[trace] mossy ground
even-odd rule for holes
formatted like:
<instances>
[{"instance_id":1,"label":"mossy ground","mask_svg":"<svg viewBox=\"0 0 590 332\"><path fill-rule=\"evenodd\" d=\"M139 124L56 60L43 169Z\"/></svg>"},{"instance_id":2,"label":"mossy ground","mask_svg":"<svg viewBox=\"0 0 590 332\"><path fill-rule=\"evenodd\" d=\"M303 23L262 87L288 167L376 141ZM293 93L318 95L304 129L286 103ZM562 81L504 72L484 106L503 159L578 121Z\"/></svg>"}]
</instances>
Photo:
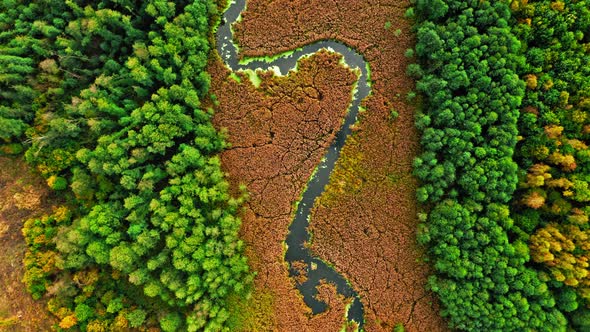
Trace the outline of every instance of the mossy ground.
<instances>
[{"instance_id":1,"label":"mossy ground","mask_svg":"<svg viewBox=\"0 0 590 332\"><path fill-rule=\"evenodd\" d=\"M246 298L238 297L232 297L229 302L230 314L230 318L228 322L231 331L243 332L267 331L272 330L274 314L273 309L274 301L274 297L271 291L262 289L256 287L250 297Z\"/></svg>"}]
</instances>

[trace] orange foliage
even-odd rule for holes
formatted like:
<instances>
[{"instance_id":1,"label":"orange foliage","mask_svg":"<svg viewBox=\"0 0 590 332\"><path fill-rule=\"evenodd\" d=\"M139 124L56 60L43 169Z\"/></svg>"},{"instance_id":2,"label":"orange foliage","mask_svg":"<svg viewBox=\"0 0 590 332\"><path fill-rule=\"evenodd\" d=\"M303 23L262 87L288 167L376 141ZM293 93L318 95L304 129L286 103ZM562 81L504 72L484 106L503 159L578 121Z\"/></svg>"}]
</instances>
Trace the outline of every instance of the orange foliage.
<instances>
[{"instance_id":1,"label":"orange foliage","mask_svg":"<svg viewBox=\"0 0 590 332\"><path fill-rule=\"evenodd\" d=\"M540 187L544 185L546 180L550 179L552 175L547 172L552 168L550 166L540 163L541 164L536 164L530 167L527 176L527 180L525 186L528 187Z\"/></svg>"},{"instance_id":2,"label":"orange foliage","mask_svg":"<svg viewBox=\"0 0 590 332\"><path fill-rule=\"evenodd\" d=\"M577 168L577 164L573 155L565 155L561 163L562 169L567 172L570 172L576 169Z\"/></svg>"},{"instance_id":3,"label":"orange foliage","mask_svg":"<svg viewBox=\"0 0 590 332\"><path fill-rule=\"evenodd\" d=\"M532 259L536 262L545 264L548 268L552 276L555 280L560 281L567 285L578 289L580 294L586 299L590 299L590 279L588 267L590 266L588 262L590 255L590 230L581 230L579 225L560 225L553 223L538 230L531 236L529 245ZM588 223L588 218L580 209L572 209L573 214L567 219L579 223Z\"/></svg>"},{"instance_id":4,"label":"orange foliage","mask_svg":"<svg viewBox=\"0 0 590 332\"><path fill-rule=\"evenodd\" d=\"M569 189L573 186L573 182L565 178L558 178L560 179L555 179L547 181L547 186L551 188L558 188Z\"/></svg>"},{"instance_id":5,"label":"orange foliage","mask_svg":"<svg viewBox=\"0 0 590 332\"><path fill-rule=\"evenodd\" d=\"M552 80L550 79L546 81L543 85L543 89L546 91L552 88L554 84Z\"/></svg>"},{"instance_id":6,"label":"orange foliage","mask_svg":"<svg viewBox=\"0 0 590 332\"><path fill-rule=\"evenodd\" d=\"M575 159L573 155L565 155L557 151L555 151L548 157L548 161L556 165L559 165L563 171L568 172L575 170L577 166Z\"/></svg>"},{"instance_id":7,"label":"orange foliage","mask_svg":"<svg viewBox=\"0 0 590 332\"><path fill-rule=\"evenodd\" d=\"M109 331L109 328L107 323L103 321L96 320L92 320L87 326L87 332L105 332Z\"/></svg>"},{"instance_id":8,"label":"orange foliage","mask_svg":"<svg viewBox=\"0 0 590 332\"><path fill-rule=\"evenodd\" d=\"M565 3L561 1L551 2L551 8L554 10L559 11L563 11L565 7Z\"/></svg>"},{"instance_id":9,"label":"orange foliage","mask_svg":"<svg viewBox=\"0 0 590 332\"><path fill-rule=\"evenodd\" d=\"M526 113L530 113L535 115L539 115L539 113L538 108L534 107L529 105L529 106L524 107L522 111Z\"/></svg>"},{"instance_id":10,"label":"orange foliage","mask_svg":"<svg viewBox=\"0 0 590 332\"><path fill-rule=\"evenodd\" d=\"M65 317L64 317L59 324L59 327L63 329L67 329L71 328L77 324L77 320L75 316L76 315L69 315Z\"/></svg>"},{"instance_id":11,"label":"orange foliage","mask_svg":"<svg viewBox=\"0 0 590 332\"><path fill-rule=\"evenodd\" d=\"M541 164L536 164L530 167L529 170L530 173L538 175L542 175L546 176L545 173L549 171L551 168L550 166L540 163Z\"/></svg>"},{"instance_id":12,"label":"orange foliage","mask_svg":"<svg viewBox=\"0 0 590 332\"><path fill-rule=\"evenodd\" d=\"M111 327L114 330L127 330L129 326L128 321L124 316L125 312L122 312L116 317Z\"/></svg>"},{"instance_id":13,"label":"orange foliage","mask_svg":"<svg viewBox=\"0 0 590 332\"><path fill-rule=\"evenodd\" d=\"M589 217L581 210L577 208L575 208L571 210L572 214L568 217L568 222L572 224L578 225L582 225L588 223L589 219Z\"/></svg>"},{"instance_id":14,"label":"orange foliage","mask_svg":"<svg viewBox=\"0 0 590 332\"><path fill-rule=\"evenodd\" d=\"M577 150L584 150L588 148L588 146L582 141L575 139L569 139L571 140L567 140L567 143Z\"/></svg>"},{"instance_id":15,"label":"orange foliage","mask_svg":"<svg viewBox=\"0 0 590 332\"><path fill-rule=\"evenodd\" d=\"M543 206L545 202L545 197L544 197L536 190L532 191L527 195L523 198L523 203L529 207L535 209L537 209Z\"/></svg>"},{"instance_id":16,"label":"orange foliage","mask_svg":"<svg viewBox=\"0 0 590 332\"><path fill-rule=\"evenodd\" d=\"M537 79L536 75L532 74L528 74L530 75L525 76L527 88L532 89L536 89L538 85Z\"/></svg>"},{"instance_id":17,"label":"orange foliage","mask_svg":"<svg viewBox=\"0 0 590 332\"><path fill-rule=\"evenodd\" d=\"M89 270L84 270L76 272L73 277L73 281L80 286L86 286L91 285L97 282L99 278L98 272L97 268Z\"/></svg>"},{"instance_id":18,"label":"orange foliage","mask_svg":"<svg viewBox=\"0 0 590 332\"><path fill-rule=\"evenodd\" d=\"M52 216L55 220L56 224L60 224L64 222L69 221L70 218L72 213L71 212L67 207L63 206L53 207L53 212Z\"/></svg>"},{"instance_id":19,"label":"orange foliage","mask_svg":"<svg viewBox=\"0 0 590 332\"><path fill-rule=\"evenodd\" d=\"M561 136L564 129L562 126L553 125L549 125L544 127L544 131L547 137L551 139L556 139L560 137Z\"/></svg>"}]
</instances>

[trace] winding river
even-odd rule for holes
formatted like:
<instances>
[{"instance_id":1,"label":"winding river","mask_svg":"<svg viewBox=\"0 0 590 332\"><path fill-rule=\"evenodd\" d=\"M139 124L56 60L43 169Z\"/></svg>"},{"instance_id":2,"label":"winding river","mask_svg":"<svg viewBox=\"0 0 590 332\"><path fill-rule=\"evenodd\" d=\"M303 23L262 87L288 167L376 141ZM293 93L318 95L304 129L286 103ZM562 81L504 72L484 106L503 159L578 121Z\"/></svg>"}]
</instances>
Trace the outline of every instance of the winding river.
<instances>
[{"instance_id":1,"label":"winding river","mask_svg":"<svg viewBox=\"0 0 590 332\"><path fill-rule=\"evenodd\" d=\"M351 126L356 120L361 100L368 96L371 90L368 79L368 64L361 55L341 42L334 40L321 40L282 55L275 56L272 61L262 58L249 58L244 62L239 61L237 48L233 41L233 33L231 26L239 17L246 5L246 0L234 0L223 14L222 21L216 32L216 42L217 50L226 65L231 71L250 70L269 70L278 68L282 75L287 74L289 70L296 68L297 60L303 56L312 54L322 49L327 49L342 55L346 64L353 69L358 69L360 73L355 91L343 124L335 137L308 183L307 187L297 207L295 217L289 228L289 233L286 240L287 248L285 258L291 267L290 272L291 276L299 275L299 271L293 267L293 262L300 261L305 262L307 277L306 281L297 285L305 303L312 309L313 314L321 313L326 310L326 304L314 298L317 293L316 287L322 279L335 284L338 292L348 298L353 298L352 303L347 312L347 320L356 322L362 331L364 310L358 294L340 273L320 259L312 255L309 249L303 245L310 240L310 235L307 230L309 223L311 209L317 197L323 192L346 139L351 132Z\"/></svg>"}]
</instances>

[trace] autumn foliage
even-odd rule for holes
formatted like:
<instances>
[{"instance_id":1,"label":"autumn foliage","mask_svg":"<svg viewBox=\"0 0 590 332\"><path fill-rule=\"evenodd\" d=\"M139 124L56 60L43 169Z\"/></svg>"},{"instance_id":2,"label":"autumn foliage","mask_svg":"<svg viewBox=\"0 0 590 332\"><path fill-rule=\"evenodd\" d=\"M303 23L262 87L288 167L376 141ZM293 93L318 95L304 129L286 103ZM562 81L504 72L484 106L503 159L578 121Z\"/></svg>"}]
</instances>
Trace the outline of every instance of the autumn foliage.
<instances>
[{"instance_id":1,"label":"autumn foliage","mask_svg":"<svg viewBox=\"0 0 590 332\"><path fill-rule=\"evenodd\" d=\"M517 234L521 240L529 244L531 257L556 296L557 306L567 315L570 327L575 330L587 330L590 326L588 311L590 296L588 289L588 242L588 203L590 199L589 177L590 153L587 145L588 137L590 83L587 78L590 73L588 50L588 30L590 26L590 12L587 1L513 1L513 14L517 22L512 29L523 43L526 60L519 68L520 77L528 82L535 76L537 87L528 84L524 95L518 127L521 139L517 145L515 158L521 170L518 187L512 202Z\"/></svg>"},{"instance_id":2,"label":"autumn foliage","mask_svg":"<svg viewBox=\"0 0 590 332\"><path fill-rule=\"evenodd\" d=\"M423 182L417 193L417 199L425 204L426 212L420 215L424 222L419 240L427 246L437 275L431 277L430 286L439 296L443 306L442 315L448 318L451 326L460 330L477 331L511 331L525 328L538 331L564 331L567 323L546 283L536 271L525 265L529 259L528 247L521 241L513 241L510 237L514 222L510 216L509 203L518 184L518 168L512 158L518 138L517 122L525 88L538 89L541 82L533 75L527 76L526 83L518 78L517 71L525 59L521 55L521 44L510 28L511 14L507 3L500 1L464 1L420 0L407 16L417 18L417 36L416 53L420 63L409 66L408 73L417 79L417 90L424 95L423 111L416 116L416 125L422 132L423 153L414 162L416 176ZM543 192L533 187L519 201L533 210L541 207L546 199ZM553 163L564 169L575 169L574 163L566 150L554 155ZM530 178L532 184L544 183L546 169L540 164Z\"/></svg>"}]
</instances>

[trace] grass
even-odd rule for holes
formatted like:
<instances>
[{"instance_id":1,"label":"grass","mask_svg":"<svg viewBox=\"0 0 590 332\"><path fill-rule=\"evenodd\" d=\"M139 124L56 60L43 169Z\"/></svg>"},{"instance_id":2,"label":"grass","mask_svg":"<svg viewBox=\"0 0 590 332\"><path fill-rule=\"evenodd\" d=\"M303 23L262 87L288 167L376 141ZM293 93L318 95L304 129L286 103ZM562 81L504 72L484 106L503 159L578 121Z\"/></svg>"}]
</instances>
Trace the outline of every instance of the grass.
<instances>
[{"instance_id":1,"label":"grass","mask_svg":"<svg viewBox=\"0 0 590 332\"><path fill-rule=\"evenodd\" d=\"M244 73L246 73L251 83L257 88L259 87L262 81L262 80L258 75L256 71L248 69L249 70L243 70Z\"/></svg>"},{"instance_id":2,"label":"grass","mask_svg":"<svg viewBox=\"0 0 590 332\"><path fill-rule=\"evenodd\" d=\"M235 72L231 72L229 76L232 79L239 83L241 83L241 79Z\"/></svg>"},{"instance_id":3,"label":"grass","mask_svg":"<svg viewBox=\"0 0 590 332\"><path fill-rule=\"evenodd\" d=\"M235 296L229 298L230 317L228 321L228 325L231 331L240 331L249 332L270 330L275 325L272 323L274 315L273 309L274 301L274 297L270 290L266 289L256 288L250 296L246 298Z\"/></svg>"},{"instance_id":4,"label":"grass","mask_svg":"<svg viewBox=\"0 0 590 332\"><path fill-rule=\"evenodd\" d=\"M12 317L4 318L0 317L0 329L14 326L17 322L18 318L15 316L10 316ZM0 315L0 316L4 316L2 315Z\"/></svg>"}]
</instances>

